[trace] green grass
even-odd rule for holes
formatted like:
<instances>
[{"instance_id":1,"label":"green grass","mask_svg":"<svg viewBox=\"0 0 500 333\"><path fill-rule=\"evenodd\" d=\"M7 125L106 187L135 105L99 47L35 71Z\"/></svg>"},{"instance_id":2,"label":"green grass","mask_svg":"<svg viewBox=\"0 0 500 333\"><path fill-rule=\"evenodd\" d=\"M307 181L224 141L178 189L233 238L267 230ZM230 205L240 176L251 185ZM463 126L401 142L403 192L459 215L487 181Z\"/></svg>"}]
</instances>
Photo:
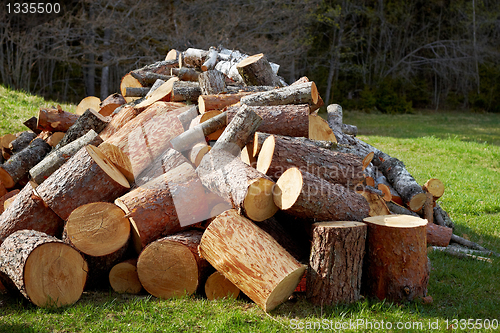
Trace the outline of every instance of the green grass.
<instances>
[{"instance_id":1,"label":"green grass","mask_svg":"<svg viewBox=\"0 0 500 333\"><path fill-rule=\"evenodd\" d=\"M393 332L429 332L429 323L438 324L439 329L432 332L449 332L446 321L451 324L453 319L500 319L500 258L491 264L479 261L459 259L440 253L430 253L432 268L429 285L429 293L434 299L433 304L423 304L418 301L401 305L365 299L351 305L317 307L308 303L301 294L267 314L245 297L235 300L208 301L199 295L172 300L160 300L146 295L138 296L120 295L109 291L99 292L86 292L75 305L59 309L40 309L19 297L5 296L0 307L0 332L294 332L296 328L320 325L321 331L374 332L389 331L375 328L383 322L393 323ZM409 115L388 115L345 112L345 122L357 125L361 133L359 137L389 154L402 160L420 184L432 177L440 178L446 185L446 191L440 202L456 222L456 234L462 235L500 253L500 196L497 188L500 183L500 115L459 113L428 113ZM9 91L19 102L1 102L2 112L10 119L22 109L31 107L34 113L43 100ZM408 329L395 327L398 322L409 325L423 325ZM335 330L335 323L348 325L346 330ZM356 329L349 329L349 320L361 325ZM463 332L476 331L466 328ZM478 331L500 331L491 329ZM376 325L371 330L369 324Z\"/></svg>"}]
</instances>

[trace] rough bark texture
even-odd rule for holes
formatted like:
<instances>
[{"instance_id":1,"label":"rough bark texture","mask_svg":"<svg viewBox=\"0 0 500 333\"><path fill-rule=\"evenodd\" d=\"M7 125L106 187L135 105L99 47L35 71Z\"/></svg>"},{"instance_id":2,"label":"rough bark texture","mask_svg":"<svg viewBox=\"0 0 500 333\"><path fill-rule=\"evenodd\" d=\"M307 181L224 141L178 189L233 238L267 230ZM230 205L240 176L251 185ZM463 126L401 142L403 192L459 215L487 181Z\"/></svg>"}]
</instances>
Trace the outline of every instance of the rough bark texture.
<instances>
[{"instance_id":1,"label":"rough bark texture","mask_svg":"<svg viewBox=\"0 0 500 333\"><path fill-rule=\"evenodd\" d=\"M326 149L331 150L338 151L344 153L351 153L351 148L344 146L339 146L334 142L322 140L315 140L302 137L285 136L281 135L273 134L274 136L286 141L295 142L299 144L307 144ZM253 152L252 152L255 157L259 154L261 148L264 142L271 134L269 133L256 132L254 136L253 145Z\"/></svg>"},{"instance_id":2,"label":"rough bark texture","mask_svg":"<svg viewBox=\"0 0 500 333\"><path fill-rule=\"evenodd\" d=\"M238 214L236 210L228 210L219 215L208 227L204 233L199 248L201 256L205 259L251 299L266 311L270 311L289 297L297 286L304 272L305 268L268 234L259 228L249 220Z\"/></svg>"},{"instance_id":3,"label":"rough bark texture","mask_svg":"<svg viewBox=\"0 0 500 333\"><path fill-rule=\"evenodd\" d=\"M176 68L172 69L172 74L178 76L179 80L197 82L200 74L199 72L192 68L185 67L183 68L178 69Z\"/></svg>"},{"instance_id":4,"label":"rough bark texture","mask_svg":"<svg viewBox=\"0 0 500 333\"><path fill-rule=\"evenodd\" d=\"M201 281L205 279L210 267L209 263L199 255L198 249L203 233L200 231L193 230L183 232L160 239L147 246L141 253L138 259L137 268L139 279L146 290L151 294L156 297L167 299L174 297L180 297L193 294L201 285Z\"/></svg>"},{"instance_id":5,"label":"rough bark texture","mask_svg":"<svg viewBox=\"0 0 500 333\"><path fill-rule=\"evenodd\" d=\"M130 187L127 180L97 148L90 145L82 148L62 166L37 187L37 192L46 204L58 215L63 219L66 220L74 209L80 206L88 203L101 201L106 202L110 202L126 192Z\"/></svg>"},{"instance_id":6,"label":"rough bark texture","mask_svg":"<svg viewBox=\"0 0 500 333\"><path fill-rule=\"evenodd\" d=\"M158 80L167 81L172 78L172 76L163 74L154 73L146 71L142 71L138 70L139 71L134 71L130 73L135 79L137 79L140 84L144 86L151 86Z\"/></svg>"},{"instance_id":7,"label":"rough bark texture","mask_svg":"<svg viewBox=\"0 0 500 333\"><path fill-rule=\"evenodd\" d=\"M405 215L390 215L386 216L369 217L364 220L368 225L365 262L363 269L363 287L365 295L375 296L381 300L386 299L397 302L409 301L426 296L429 277L429 271L426 247L426 220Z\"/></svg>"},{"instance_id":8,"label":"rough bark texture","mask_svg":"<svg viewBox=\"0 0 500 333\"><path fill-rule=\"evenodd\" d=\"M29 170L31 178L39 185L61 166L71 157L83 147L89 144L96 146L103 142L100 136L93 130L89 130L85 135L75 140L62 148L54 150L41 161Z\"/></svg>"},{"instance_id":9,"label":"rough bark texture","mask_svg":"<svg viewBox=\"0 0 500 333\"><path fill-rule=\"evenodd\" d=\"M352 188L363 180L362 159L352 154L341 153L306 144L299 143L292 140L284 140L278 137L270 136L265 141L261 149L257 162L257 170L266 174L272 179L277 180L284 171L292 167L296 167L333 183L340 184L349 188Z\"/></svg>"},{"instance_id":10,"label":"rough bark texture","mask_svg":"<svg viewBox=\"0 0 500 333\"><path fill-rule=\"evenodd\" d=\"M217 271L210 275L205 283L205 294L208 300L215 300L223 298L232 298L236 299L239 295L240 291L235 285L222 274Z\"/></svg>"},{"instance_id":11,"label":"rough bark texture","mask_svg":"<svg viewBox=\"0 0 500 333\"><path fill-rule=\"evenodd\" d=\"M370 208L365 199L360 195L347 189L341 185L331 183L323 179L294 167L284 172L277 182L277 187L273 192L274 201L279 208L286 211L290 215L300 218L317 221L361 221L368 216Z\"/></svg>"},{"instance_id":12,"label":"rough bark texture","mask_svg":"<svg viewBox=\"0 0 500 333\"><path fill-rule=\"evenodd\" d=\"M266 106L292 104L307 104L312 105L317 103L318 99L318 94L316 86L313 82L308 82L303 84L285 87L264 92L255 93L241 98L241 103L253 106Z\"/></svg>"},{"instance_id":13,"label":"rough bark texture","mask_svg":"<svg viewBox=\"0 0 500 333\"><path fill-rule=\"evenodd\" d=\"M21 151L11 157L10 159L0 166L0 179L6 188L11 188L28 173L30 169L40 162L50 151L52 147L41 139L37 138L31 142L28 146Z\"/></svg>"},{"instance_id":14,"label":"rough bark texture","mask_svg":"<svg viewBox=\"0 0 500 333\"><path fill-rule=\"evenodd\" d=\"M451 228L440 226L430 222L426 225L427 243L428 246L436 246L445 247L449 245L453 232Z\"/></svg>"},{"instance_id":15,"label":"rough bark texture","mask_svg":"<svg viewBox=\"0 0 500 333\"><path fill-rule=\"evenodd\" d=\"M252 107L252 110L263 119L262 122L258 128L258 131L267 133L293 137L308 137L309 129L309 107L305 104L300 105L291 105L269 106L258 106ZM228 119L228 123L232 120L240 108L239 106L231 106L226 109Z\"/></svg>"},{"instance_id":16,"label":"rough bark texture","mask_svg":"<svg viewBox=\"0 0 500 333\"><path fill-rule=\"evenodd\" d=\"M233 82L229 82L231 83L226 82L227 86L226 86L228 94L235 94L245 92L249 93L260 92L269 91L277 88L273 86L247 86L235 85L235 83Z\"/></svg>"},{"instance_id":17,"label":"rough bark texture","mask_svg":"<svg viewBox=\"0 0 500 333\"><path fill-rule=\"evenodd\" d=\"M438 202L436 202L436 207L434 207L434 214L436 221L442 222L441 223L439 223L440 225L448 227L453 229L454 228L454 224L453 220L449 217L448 213L441 208Z\"/></svg>"},{"instance_id":18,"label":"rough bark texture","mask_svg":"<svg viewBox=\"0 0 500 333\"><path fill-rule=\"evenodd\" d=\"M181 231L183 227L204 220L208 214L208 208L204 198L204 190L192 166L186 163L166 173L161 175L149 182L138 187L116 200L115 204L124 210L132 224L132 232L134 245L137 252L156 239Z\"/></svg>"},{"instance_id":19,"label":"rough bark texture","mask_svg":"<svg viewBox=\"0 0 500 333\"><path fill-rule=\"evenodd\" d=\"M201 95L201 91L200 86L198 82L182 81L178 81L173 84L172 95L171 100L175 102L186 101L194 102L198 100L199 96Z\"/></svg>"},{"instance_id":20,"label":"rough bark texture","mask_svg":"<svg viewBox=\"0 0 500 333\"><path fill-rule=\"evenodd\" d=\"M151 88L149 87L127 87L126 90L125 96L128 97L144 97L147 95Z\"/></svg>"},{"instance_id":21,"label":"rough bark texture","mask_svg":"<svg viewBox=\"0 0 500 333\"><path fill-rule=\"evenodd\" d=\"M281 87L282 85L280 79L273 71L270 64L264 54L261 53L248 57L243 60L237 65L237 69L243 80L246 85L251 86L276 86Z\"/></svg>"},{"instance_id":22,"label":"rough bark texture","mask_svg":"<svg viewBox=\"0 0 500 333\"><path fill-rule=\"evenodd\" d=\"M73 141L86 134L90 129L94 130L98 134L106 127L111 120L112 119L108 117L104 117L95 111L91 109L87 109L80 117L76 123L72 126L68 130L63 138L56 147L56 149L63 147Z\"/></svg>"},{"instance_id":23,"label":"rough bark texture","mask_svg":"<svg viewBox=\"0 0 500 333\"><path fill-rule=\"evenodd\" d=\"M207 56L208 56L209 52L204 50L192 48L188 48L186 51L182 52L181 60L182 62L182 66L198 68L201 69L201 67Z\"/></svg>"},{"instance_id":24,"label":"rough bark texture","mask_svg":"<svg viewBox=\"0 0 500 333\"><path fill-rule=\"evenodd\" d=\"M215 67L216 63L217 63L218 53L215 47L210 47L208 53L205 58L205 60L201 67L201 70L204 72L211 70Z\"/></svg>"},{"instance_id":25,"label":"rough bark texture","mask_svg":"<svg viewBox=\"0 0 500 333\"><path fill-rule=\"evenodd\" d=\"M367 230L366 224L358 222L322 222L313 224L313 236L311 254L307 271L307 283L306 292L307 298L315 304L323 306L341 303L353 303L360 299L363 260Z\"/></svg>"},{"instance_id":26,"label":"rough bark texture","mask_svg":"<svg viewBox=\"0 0 500 333\"><path fill-rule=\"evenodd\" d=\"M398 204L391 201L386 203L387 206L391 212L391 213L396 214L405 215L409 215L417 217L419 217L420 216L416 213Z\"/></svg>"},{"instance_id":27,"label":"rough bark texture","mask_svg":"<svg viewBox=\"0 0 500 333\"><path fill-rule=\"evenodd\" d=\"M64 223L62 219L49 208L44 203L33 188L32 184L28 183L24 187L15 197L14 201L10 205L0 216L0 244L10 235L16 231L25 229L43 232L49 235L59 237L62 231Z\"/></svg>"},{"instance_id":28,"label":"rough bark texture","mask_svg":"<svg viewBox=\"0 0 500 333\"><path fill-rule=\"evenodd\" d=\"M225 81L226 76L218 70L208 70L208 71L201 73L198 78L199 85L201 90L201 94L206 95L214 95L227 92Z\"/></svg>"},{"instance_id":29,"label":"rough bark texture","mask_svg":"<svg viewBox=\"0 0 500 333\"><path fill-rule=\"evenodd\" d=\"M327 107L327 112L328 116L327 117L330 128L337 130L349 135L356 136L358 131L357 127L353 125L348 125L343 123L343 114L342 107L337 104L332 104Z\"/></svg>"},{"instance_id":30,"label":"rough bark texture","mask_svg":"<svg viewBox=\"0 0 500 333\"><path fill-rule=\"evenodd\" d=\"M8 237L0 247L0 275L6 286L14 284L21 293L34 304L41 307L58 307L75 303L81 297L87 276L87 264L81 255L73 248L56 238L37 231L27 230L20 230ZM7 282L4 278L8 278Z\"/></svg>"},{"instance_id":31,"label":"rough bark texture","mask_svg":"<svg viewBox=\"0 0 500 333\"><path fill-rule=\"evenodd\" d=\"M200 114L204 113L211 110L221 110L228 106L238 103L242 97L252 94L254 92L239 92L241 93L229 94L207 95L201 95L198 99L199 110Z\"/></svg>"},{"instance_id":32,"label":"rough bark texture","mask_svg":"<svg viewBox=\"0 0 500 333\"><path fill-rule=\"evenodd\" d=\"M142 289L142 285L139 280L137 272L137 259L130 259L117 264L110 270L109 276L109 280L110 284L114 291L120 293L139 294Z\"/></svg>"},{"instance_id":33,"label":"rough bark texture","mask_svg":"<svg viewBox=\"0 0 500 333\"><path fill-rule=\"evenodd\" d=\"M52 132L57 131L65 132L79 119L79 115L63 111L62 109L40 109L38 114L38 118L37 129L41 131L48 131Z\"/></svg>"},{"instance_id":34,"label":"rough bark texture","mask_svg":"<svg viewBox=\"0 0 500 333\"><path fill-rule=\"evenodd\" d=\"M278 209L274 203L272 196L272 191L275 184L271 179L242 161L228 152L212 149L202 160L196 171L203 185L226 201L231 203L232 207L236 209L242 214L255 221L262 221L274 215Z\"/></svg>"},{"instance_id":35,"label":"rough bark texture","mask_svg":"<svg viewBox=\"0 0 500 333\"><path fill-rule=\"evenodd\" d=\"M9 147L12 153L14 154L21 151L22 150L28 146L32 140L34 140L37 136L35 133L26 131L27 132L22 132L17 138L10 143Z\"/></svg>"}]
</instances>

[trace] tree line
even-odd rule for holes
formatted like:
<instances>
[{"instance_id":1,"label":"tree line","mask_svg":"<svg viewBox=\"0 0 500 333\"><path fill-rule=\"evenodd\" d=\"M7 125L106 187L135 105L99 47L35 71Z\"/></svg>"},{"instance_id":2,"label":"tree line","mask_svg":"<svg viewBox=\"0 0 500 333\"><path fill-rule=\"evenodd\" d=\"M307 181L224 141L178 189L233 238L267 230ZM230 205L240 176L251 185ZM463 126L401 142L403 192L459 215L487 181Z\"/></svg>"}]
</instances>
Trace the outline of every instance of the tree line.
<instances>
[{"instance_id":1,"label":"tree line","mask_svg":"<svg viewBox=\"0 0 500 333\"><path fill-rule=\"evenodd\" d=\"M170 49L184 50L189 47L206 49L220 45L249 54L264 52L270 60L281 65L279 73L289 83L304 75L316 82L326 103L340 103L347 109L377 110L390 113L407 112L414 108L453 109L470 109L500 112L500 2L485 0L419 0L415 1L349 0L279 0L275 1L253 0L158 1L150 0L72 0L61 2L61 11L57 14L31 15L0 12L0 81L5 85L62 100L77 102L86 95L105 96L118 90L121 77L131 70L162 59Z\"/></svg>"}]
</instances>

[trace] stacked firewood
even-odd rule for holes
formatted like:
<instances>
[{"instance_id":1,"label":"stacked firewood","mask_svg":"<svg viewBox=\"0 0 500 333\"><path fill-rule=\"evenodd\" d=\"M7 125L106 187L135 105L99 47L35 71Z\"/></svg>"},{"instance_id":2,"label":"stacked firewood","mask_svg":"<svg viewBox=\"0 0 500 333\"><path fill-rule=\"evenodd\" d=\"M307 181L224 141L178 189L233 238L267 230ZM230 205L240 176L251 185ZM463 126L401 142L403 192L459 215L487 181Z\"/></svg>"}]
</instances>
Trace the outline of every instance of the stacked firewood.
<instances>
[{"instance_id":1,"label":"stacked firewood","mask_svg":"<svg viewBox=\"0 0 500 333\"><path fill-rule=\"evenodd\" d=\"M39 115L25 122L31 131L2 137L3 163L0 168L3 213L0 218L0 287L18 291L37 306L61 306L77 302L85 288L111 287L118 292L140 293L143 289L156 297L167 298L204 291L208 298L237 297L240 290L267 312L286 300L300 284L311 301L317 304L357 301L362 294L400 301L426 297L429 269L426 246L430 244L446 248L451 240L486 251L452 234L451 220L436 202L445 189L440 181L432 178L422 188L408 172L403 163L356 138L357 128L343 123L341 106L328 105L328 122L316 114L323 103L314 83L304 77L288 86L277 74L279 66L268 62L263 54L248 56L236 51L212 48L208 51L192 49L181 52L171 50L165 60L132 71L122 79L121 92L101 101L95 97L82 99L76 115L57 108L41 109Z\"/></svg>"}]
</instances>

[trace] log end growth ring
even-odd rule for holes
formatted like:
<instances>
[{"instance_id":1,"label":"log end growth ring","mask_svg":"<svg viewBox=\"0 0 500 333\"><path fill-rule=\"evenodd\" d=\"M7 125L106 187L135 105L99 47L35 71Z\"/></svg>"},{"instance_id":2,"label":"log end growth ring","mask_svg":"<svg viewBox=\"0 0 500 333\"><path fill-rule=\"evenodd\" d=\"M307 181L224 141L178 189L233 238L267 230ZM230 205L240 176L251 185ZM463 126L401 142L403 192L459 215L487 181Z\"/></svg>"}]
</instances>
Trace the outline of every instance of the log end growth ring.
<instances>
[{"instance_id":1,"label":"log end growth ring","mask_svg":"<svg viewBox=\"0 0 500 333\"><path fill-rule=\"evenodd\" d=\"M296 288L302 278L307 266L303 265L286 276L275 288L269 296L267 300L264 309L265 313L266 312L270 311L287 299L293 292Z\"/></svg>"},{"instance_id":2,"label":"log end growth ring","mask_svg":"<svg viewBox=\"0 0 500 333\"><path fill-rule=\"evenodd\" d=\"M263 221L271 217L277 212L278 208L275 204L273 198L273 193L275 186L274 182L266 178L259 178L251 184L248 188L247 194L244 200L243 206L247 216L254 221Z\"/></svg>"},{"instance_id":3,"label":"log end growth ring","mask_svg":"<svg viewBox=\"0 0 500 333\"><path fill-rule=\"evenodd\" d=\"M273 198L276 205L282 210L286 210L292 207L297 200L300 194L302 189L303 183L302 175L298 168L290 168L283 173L277 181L277 185L274 192Z\"/></svg>"}]
</instances>

